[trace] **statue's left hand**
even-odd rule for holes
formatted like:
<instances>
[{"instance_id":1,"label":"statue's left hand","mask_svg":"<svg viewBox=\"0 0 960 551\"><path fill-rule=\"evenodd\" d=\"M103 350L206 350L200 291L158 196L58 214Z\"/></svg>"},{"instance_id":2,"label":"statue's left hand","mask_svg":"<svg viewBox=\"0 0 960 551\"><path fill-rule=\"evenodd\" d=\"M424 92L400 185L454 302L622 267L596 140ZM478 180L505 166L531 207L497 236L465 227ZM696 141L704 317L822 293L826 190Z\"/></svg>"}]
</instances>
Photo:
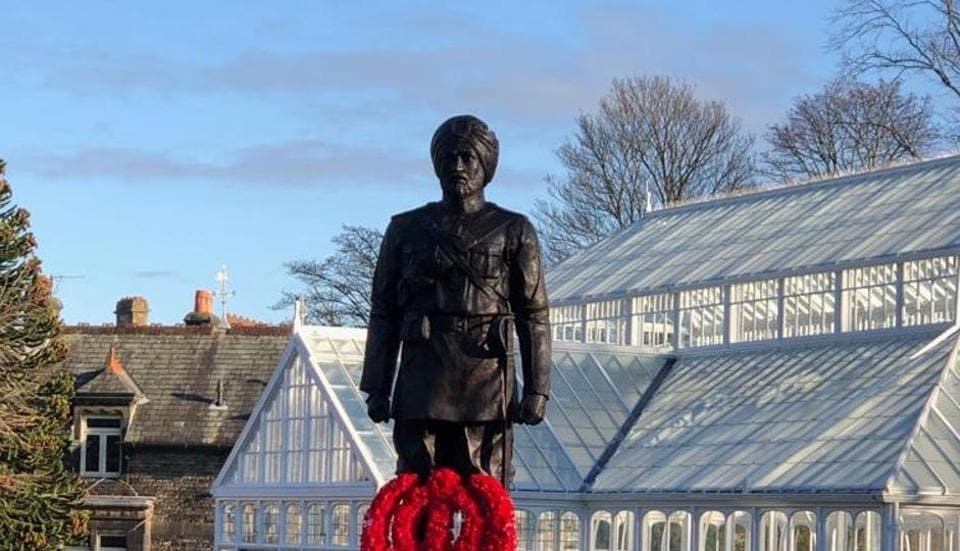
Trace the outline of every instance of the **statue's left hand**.
<instances>
[{"instance_id":1,"label":"statue's left hand","mask_svg":"<svg viewBox=\"0 0 960 551\"><path fill-rule=\"evenodd\" d=\"M537 425L544 419L547 397L539 394L531 394L523 397L519 409L518 422L529 425Z\"/></svg>"},{"instance_id":2,"label":"statue's left hand","mask_svg":"<svg viewBox=\"0 0 960 551\"><path fill-rule=\"evenodd\" d=\"M368 417L375 423L380 423L387 422L390 418L390 402L388 398L371 396L366 399L368 410Z\"/></svg>"}]
</instances>

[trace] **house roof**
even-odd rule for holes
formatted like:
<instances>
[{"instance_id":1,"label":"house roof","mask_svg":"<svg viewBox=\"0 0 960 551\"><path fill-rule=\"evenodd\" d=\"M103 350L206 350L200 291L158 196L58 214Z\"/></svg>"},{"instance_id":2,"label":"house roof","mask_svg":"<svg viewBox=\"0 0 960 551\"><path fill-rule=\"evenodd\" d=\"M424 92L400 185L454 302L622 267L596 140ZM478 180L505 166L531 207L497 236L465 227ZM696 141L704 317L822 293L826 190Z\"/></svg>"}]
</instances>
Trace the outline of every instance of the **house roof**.
<instances>
[{"instance_id":1,"label":"house roof","mask_svg":"<svg viewBox=\"0 0 960 551\"><path fill-rule=\"evenodd\" d=\"M960 250L960 155L877 171L655 211L615 235L566 260L547 274L552 301L563 302L716 284L734 280L761 279L774 273L822 271L861 261L891 262L907 255L928 255Z\"/></svg>"},{"instance_id":2,"label":"house roof","mask_svg":"<svg viewBox=\"0 0 960 551\"><path fill-rule=\"evenodd\" d=\"M135 444L232 446L278 361L289 339L289 328L244 328L221 332L205 327L139 327L129 328L76 326L65 328L64 335L70 351L64 366L76 375L80 393L112 392L123 387L123 379L103 367L112 345L124 371L146 398L125 436L125 441ZM218 381L223 382L223 408L211 407L216 402Z\"/></svg>"}]
</instances>

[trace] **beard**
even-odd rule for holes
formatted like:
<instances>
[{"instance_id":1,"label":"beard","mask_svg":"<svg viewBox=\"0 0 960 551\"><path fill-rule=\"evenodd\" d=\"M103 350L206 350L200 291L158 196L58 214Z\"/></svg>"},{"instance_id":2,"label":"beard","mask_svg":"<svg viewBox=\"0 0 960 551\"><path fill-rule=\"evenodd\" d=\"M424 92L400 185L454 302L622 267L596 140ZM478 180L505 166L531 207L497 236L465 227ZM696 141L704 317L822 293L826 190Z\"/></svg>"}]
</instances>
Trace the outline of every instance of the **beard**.
<instances>
[{"instance_id":1,"label":"beard","mask_svg":"<svg viewBox=\"0 0 960 551\"><path fill-rule=\"evenodd\" d=\"M484 186L481 178L453 178L443 182L442 187L447 194L462 198L466 198L476 195L482 191Z\"/></svg>"}]
</instances>

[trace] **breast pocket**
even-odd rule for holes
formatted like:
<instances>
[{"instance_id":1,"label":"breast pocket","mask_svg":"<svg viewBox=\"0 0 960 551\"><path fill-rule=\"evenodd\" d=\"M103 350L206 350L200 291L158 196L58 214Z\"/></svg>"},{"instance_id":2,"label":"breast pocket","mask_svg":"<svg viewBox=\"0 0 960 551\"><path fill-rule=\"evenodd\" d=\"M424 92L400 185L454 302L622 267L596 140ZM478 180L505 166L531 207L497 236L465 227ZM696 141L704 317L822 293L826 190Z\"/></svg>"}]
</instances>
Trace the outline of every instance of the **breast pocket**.
<instances>
[{"instance_id":1,"label":"breast pocket","mask_svg":"<svg viewBox=\"0 0 960 551\"><path fill-rule=\"evenodd\" d=\"M399 304L405 306L415 303L432 294L437 275L436 260L432 245L404 245L402 248L400 281L397 288Z\"/></svg>"},{"instance_id":2,"label":"breast pocket","mask_svg":"<svg viewBox=\"0 0 960 551\"><path fill-rule=\"evenodd\" d=\"M417 279L433 275L436 271L437 265L435 247L431 244L422 243L405 245L402 248L402 275L406 278Z\"/></svg>"},{"instance_id":3,"label":"breast pocket","mask_svg":"<svg viewBox=\"0 0 960 551\"><path fill-rule=\"evenodd\" d=\"M474 269L487 280L499 280L505 272L506 268L504 250L502 244L493 243L491 244L481 244L474 247L471 251L471 262Z\"/></svg>"}]
</instances>

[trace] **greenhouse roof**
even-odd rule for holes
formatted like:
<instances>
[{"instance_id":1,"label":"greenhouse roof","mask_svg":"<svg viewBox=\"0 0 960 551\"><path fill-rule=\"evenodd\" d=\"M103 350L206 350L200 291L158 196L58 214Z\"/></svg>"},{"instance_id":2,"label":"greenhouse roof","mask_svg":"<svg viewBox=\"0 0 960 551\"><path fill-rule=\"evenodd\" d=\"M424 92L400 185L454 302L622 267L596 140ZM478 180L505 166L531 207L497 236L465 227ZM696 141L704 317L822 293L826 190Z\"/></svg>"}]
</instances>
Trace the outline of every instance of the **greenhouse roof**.
<instances>
[{"instance_id":1,"label":"greenhouse roof","mask_svg":"<svg viewBox=\"0 0 960 551\"><path fill-rule=\"evenodd\" d=\"M310 361L325 378L337 399L343 407L355 433L360 437L378 471L374 477L380 480L389 480L395 470L397 457L392 444L392 422L387 425L373 423L366 415L365 395L359 391L359 382L363 359L365 331L344 329L329 331L304 327L299 332L308 351Z\"/></svg>"},{"instance_id":2,"label":"greenhouse roof","mask_svg":"<svg viewBox=\"0 0 960 551\"><path fill-rule=\"evenodd\" d=\"M794 347L763 347L681 356L591 489L598 492L712 492L767 493L848 492L936 494L960 492L960 471L955 461L960 449L960 405L960 384L955 363L957 336L954 328L939 336L928 332L882 338L852 335Z\"/></svg>"},{"instance_id":3,"label":"greenhouse roof","mask_svg":"<svg viewBox=\"0 0 960 551\"><path fill-rule=\"evenodd\" d=\"M554 375L553 394L547 422L536 426L517 425L515 432L515 485L517 489L548 491L576 491L626 419L629 412L663 363L663 359L653 356L641 356L623 349L577 351L575 347L559 347L554 356ZM312 361L327 380L348 416L355 430L377 465L381 479L389 479L395 470L396 455L391 443L392 425L372 423L366 415L365 397L358 388L362 364L365 335L363 331L304 327L300 333Z\"/></svg>"},{"instance_id":4,"label":"greenhouse roof","mask_svg":"<svg viewBox=\"0 0 960 551\"><path fill-rule=\"evenodd\" d=\"M608 493L633 494L722 493L730 494L813 493L888 495L960 495L960 374L957 370L958 325L940 333L930 328L824 336L805 341L769 342L657 355L630 348L596 344L554 343L554 380L545 423L535 426L515 425L514 490L559 494ZM305 326L298 328L288 349L297 354L331 403L375 485L392 478L396 463L390 425L372 423L367 417L363 394L357 389L363 360L365 334L364 330ZM261 399L243 434L258 434L266 398ZM284 377L275 374L263 396L271 397ZM294 364L287 358L277 368L279 372ZM223 471L229 473L235 460L231 458Z\"/></svg>"},{"instance_id":5,"label":"greenhouse roof","mask_svg":"<svg viewBox=\"0 0 960 551\"><path fill-rule=\"evenodd\" d=\"M548 285L554 302L568 302L714 284L723 281L759 279L777 274L821 271L847 265L960 250L960 155L877 171L655 211L618 234L565 261L549 273Z\"/></svg>"},{"instance_id":6,"label":"greenhouse roof","mask_svg":"<svg viewBox=\"0 0 960 551\"><path fill-rule=\"evenodd\" d=\"M960 470L948 459L960 456L960 379L955 364L957 336L953 328L942 335L920 330L892 339L887 335L861 334L786 345L761 345L681 354L671 366L664 357L612 346L554 343L554 382L546 422L535 427L516 425L515 444L516 490L574 492L584 489L597 492L878 492L915 494L960 492ZM313 361L330 385L376 465L378 480L390 479L396 465L389 425L370 423L358 385L363 355L363 332L303 327L300 333ZM667 370L660 387L649 388L661 370Z\"/></svg>"}]
</instances>

